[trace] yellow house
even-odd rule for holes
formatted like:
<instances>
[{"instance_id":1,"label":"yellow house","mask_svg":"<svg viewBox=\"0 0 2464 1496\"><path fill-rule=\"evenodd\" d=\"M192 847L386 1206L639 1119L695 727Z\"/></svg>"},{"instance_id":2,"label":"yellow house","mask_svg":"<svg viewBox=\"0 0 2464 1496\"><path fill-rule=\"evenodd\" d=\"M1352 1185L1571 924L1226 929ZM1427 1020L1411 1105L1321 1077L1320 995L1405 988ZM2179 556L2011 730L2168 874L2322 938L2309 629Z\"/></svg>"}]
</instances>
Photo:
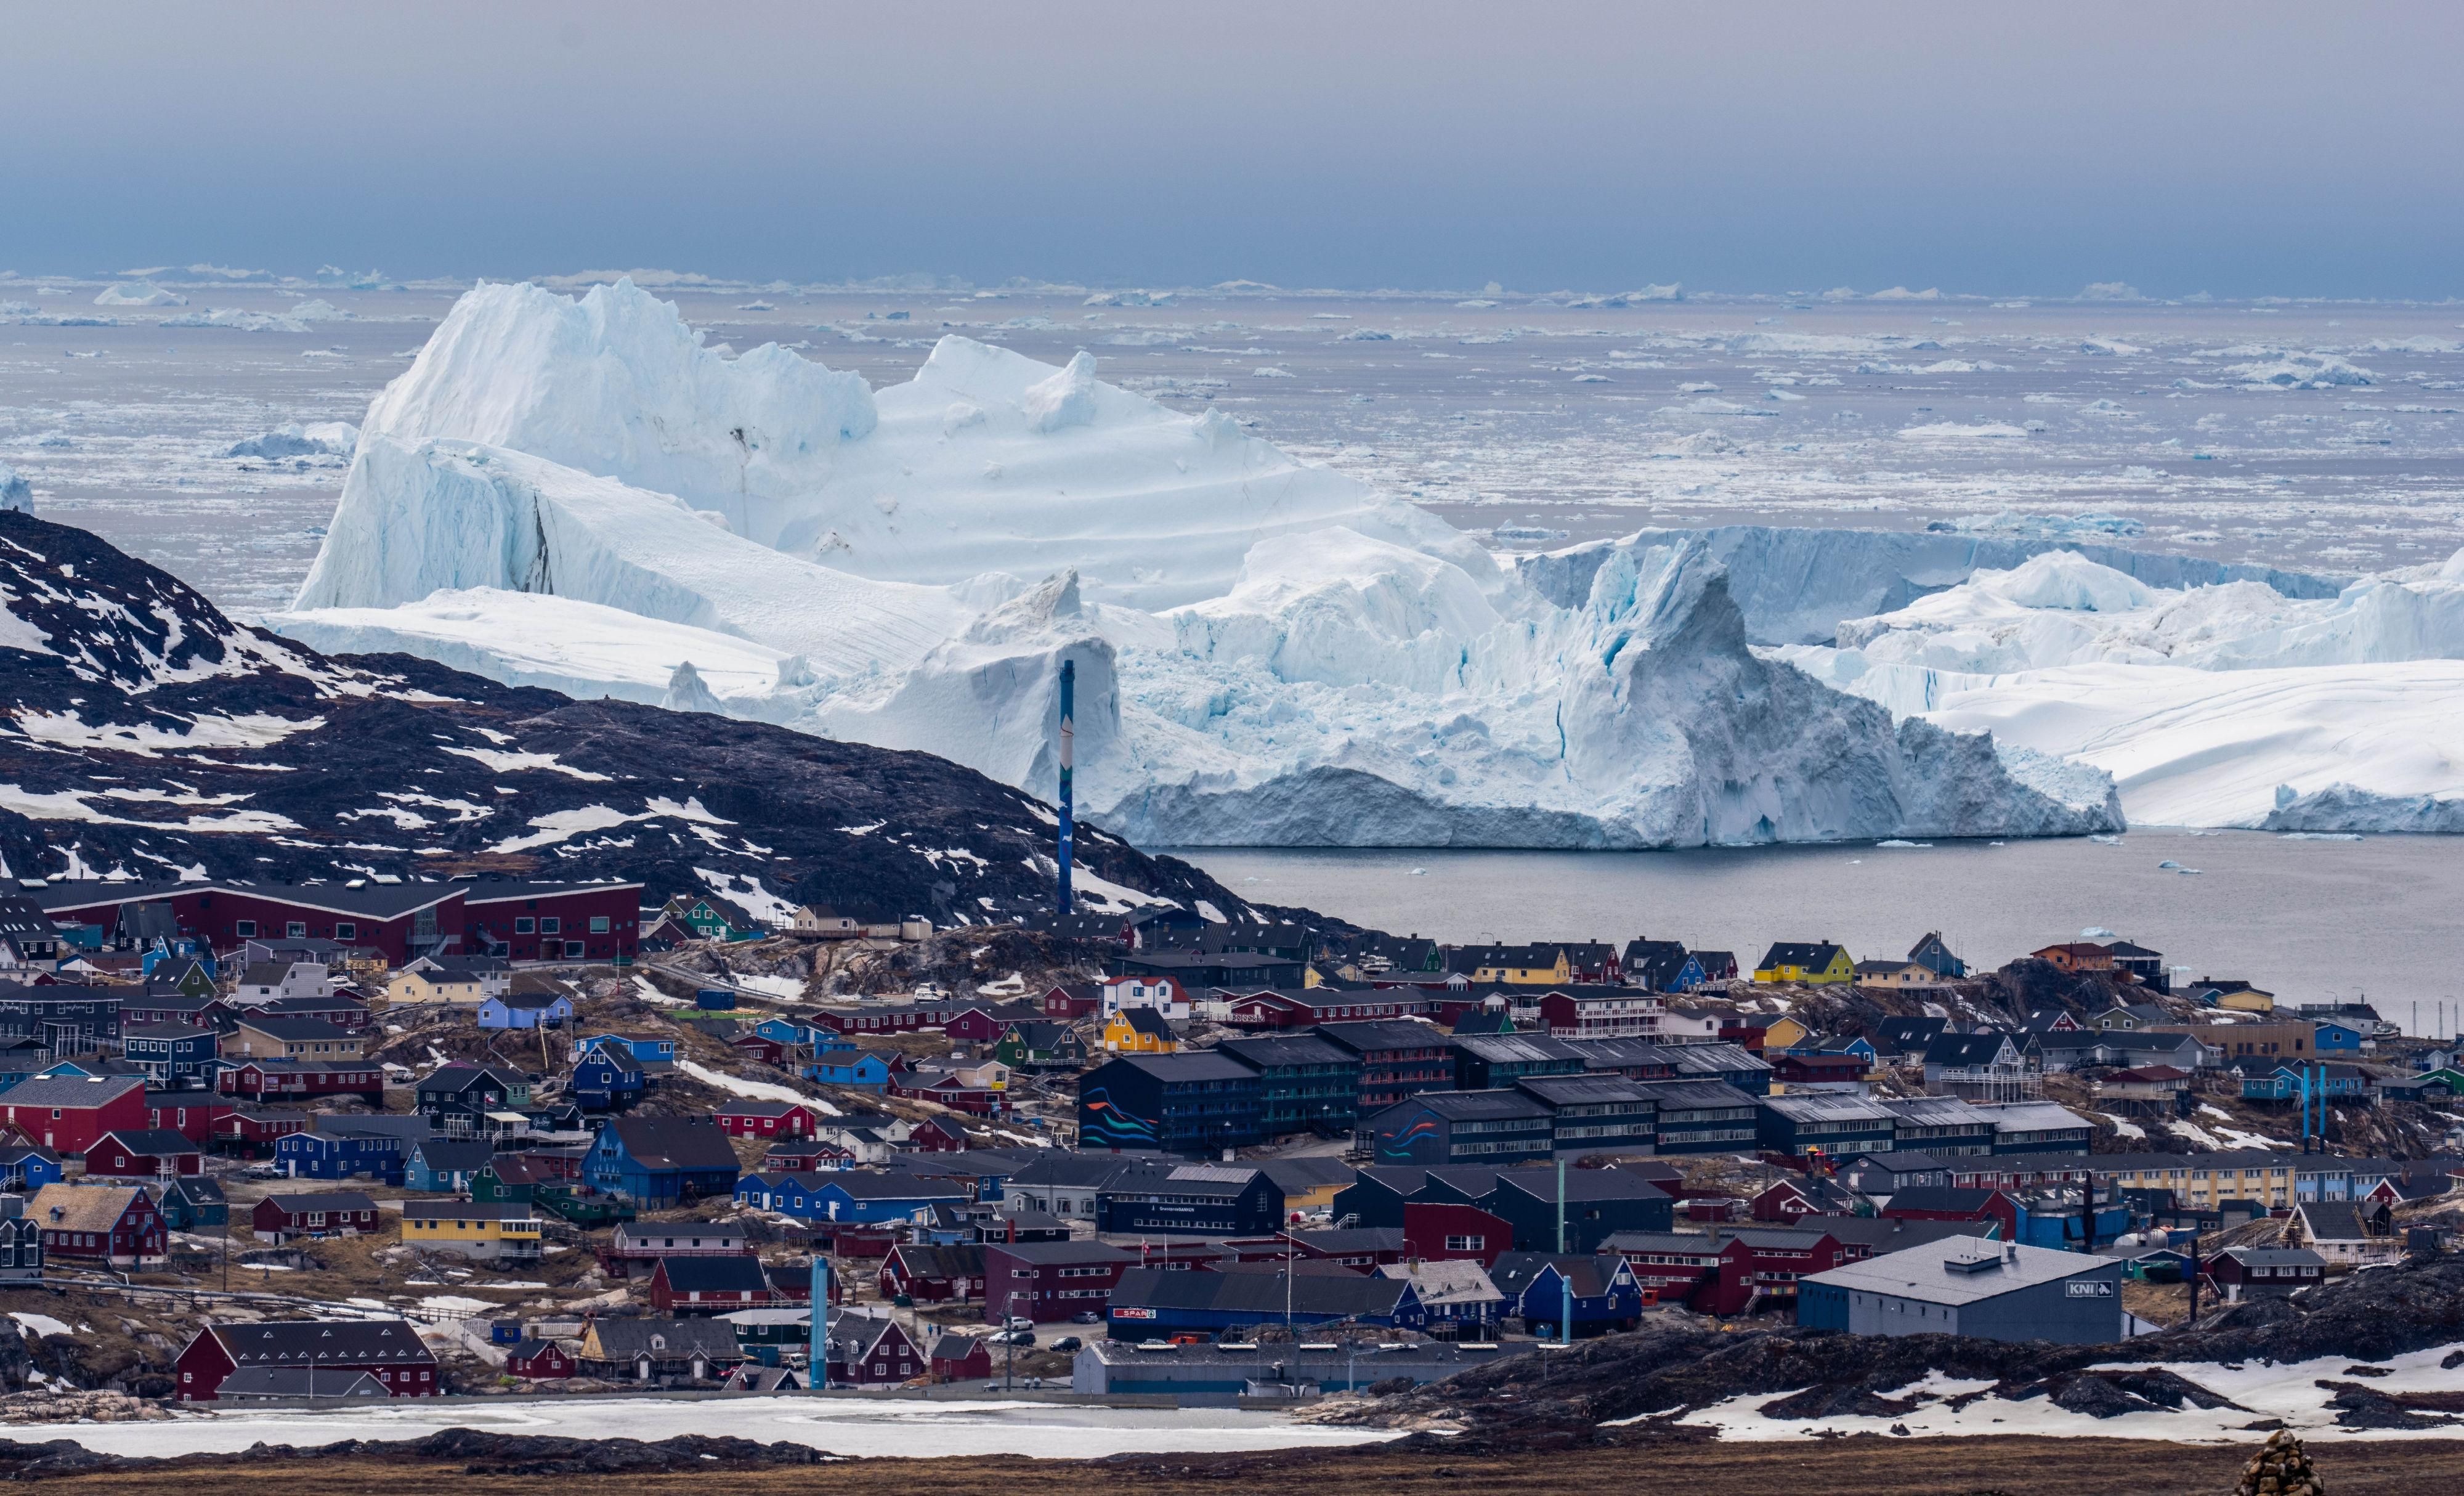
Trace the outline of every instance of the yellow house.
<instances>
[{"instance_id":1,"label":"yellow house","mask_svg":"<svg viewBox=\"0 0 2464 1496\"><path fill-rule=\"evenodd\" d=\"M1773 1021L1764 1031L1763 1049L1766 1054L1776 1056L1805 1042L1813 1036L1809 1025L1793 1017L1784 1016Z\"/></svg>"},{"instance_id":2,"label":"yellow house","mask_svg":"<svg viewBox=\"0 0 2464 1496\"><path fill-rule=\"evenodd\" d=\"M2224 1199L2247 1199L2279 1207L2295 1203L2294 1169L2287 1163L2260 1163L2245 1155L2220 1154L2211 1155L2189 1155L2159 1165L2100 1170L2101 1176L2122 1189L2167 1189L2174 1192L2177 1202L2189 1208L2211 1209ZM2202 1163L2203 1158L2225 1159L2226 1163Z\"/></svg>"},{"instance_id":3,"label":"yellow house","mask_svg":"<svg viewBox=\"0 0 2464 1496\"><path fill-rule=\"evenodd\" d=\"M402 1209L405 1244L434 1249L478 1259L537 1259L540 1254L543 1224L528 1202L494 1202L406 1200Z\"/></svg>"},{"instance_id":4,"label":"yellow house","mask_svg":"<svg viewBox=\"0 0 2464 1496\"><path fill-rule=\"evenodd\" d=\"M1177 1041L1167 1022L1153 1008L1126 1008L1118 1011L1106 1023L1103 1032L1103 1043L1106 1052L1125 1054L1156 1054L1177 1052Z\"/></svg>"},{"instance_id":5,"label":"yellow house","mask_svg":"<svg viewBox=\"0 0 2464 1496\"><path fill-rule=\"evenodd\" d=\"M1829 984L1853 982L1856 977L1855 964L1848 953L1835 942L1779 942L1772 945L1753 973L1753 981L1764 983Z\"/></svg>"},{"instance_id":6,"label":"yellow house","mask_svg":"<svg viewBox=\"0 0 2464 1496\"><path fill-rule=\"evenodd\" d=\"M1466 975L1476 984L1534 985L1564 985L1573 979L1573 968L1563 947L1542 944L1519 946L1472 947L1462 954L1471 969Z\"/></svg>"},{"instance_id":7,"label":"yellow house","mask_svg":"<svg viewBox=\"0 0 2464 1496\"><path fill-rule=\"evenodd\" d=\"M2216 998L2216 1006L2220 1008L2260 1013L2273 1013L2275 1000L2273 995L2255 988L2243 988L2221 993Z\"/></svg>"},{"instance_id":8,"label":"yellow house","mask_svg":"<svg viewBox=\"0 0 2464 1496\"><path fill-rule=\"evenodd\" d=\"M234 1029L221 1040L218 1050L223 1057L273 1058L333 1061L363 1059L364 1036L319 1019L270 1015L255 1015L237 1019Z\"/></svg>"},{"instance_id":9,"label":"yellow house","mask_svg":"<svg viewBox=\"0 0 2464 1496\"><path fill-rule=\"evenodd\" d=\"M400 1005L446 1004L477 1008L483 1000L482 980L477 975L445 971L431 967L416 966L396 972L386 982L385 991L388 1003Z\"/></svg>"}]
</instances>

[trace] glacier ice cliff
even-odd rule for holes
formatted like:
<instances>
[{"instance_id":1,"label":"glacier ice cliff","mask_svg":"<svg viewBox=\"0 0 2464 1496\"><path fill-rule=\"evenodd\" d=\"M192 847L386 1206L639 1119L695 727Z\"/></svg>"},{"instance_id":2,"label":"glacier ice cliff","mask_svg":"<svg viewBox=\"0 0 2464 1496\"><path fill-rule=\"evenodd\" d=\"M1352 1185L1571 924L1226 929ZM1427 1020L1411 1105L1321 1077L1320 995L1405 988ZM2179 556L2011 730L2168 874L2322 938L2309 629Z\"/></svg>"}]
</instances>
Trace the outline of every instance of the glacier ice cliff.
<instances>
[{"instance_id":1,"label":"glacier ice cliff","mask_svg":"<svg viewBox=\"0 0 2464 1496\"><path fill-rule=\"evenodd\" d=\"M1088 354L1058 369L962 338L943 338L911 382L879 389L770 345L733 358L704 345L671 307L625 282L571 298L526 286L484 286L462 297L407 372L372 402L327 539L292 611L268 622L323 650L417 653L509 681L779 722L828 737L936 753L1023 788L1050 784L1059 662L1077 664L1077 798L1089 818L1147 845L1465 845L1630 847L1903 836L2069 834L2121 825L2112 781L2099 769L1888 709L1757 646L1833 632L1859 601L1957 584L2000 543L1940 536L1875 557L1818 599L1763 573L1820 553L1788 532L1651 533L1509 567L1436 517L1281 452L1217 410L1190 419L1102 382Z\"/></svg>"}]
</instances>

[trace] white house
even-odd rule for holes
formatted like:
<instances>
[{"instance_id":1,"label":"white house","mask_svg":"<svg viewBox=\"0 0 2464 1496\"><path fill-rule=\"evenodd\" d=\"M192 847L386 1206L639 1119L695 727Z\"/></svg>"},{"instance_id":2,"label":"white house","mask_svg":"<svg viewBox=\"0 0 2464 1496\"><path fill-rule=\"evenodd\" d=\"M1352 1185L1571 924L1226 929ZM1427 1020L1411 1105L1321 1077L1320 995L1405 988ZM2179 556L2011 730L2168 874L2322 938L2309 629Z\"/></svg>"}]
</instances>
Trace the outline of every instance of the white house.
<instances>
[{"instance_id":1,"label":"white house","mask_svg":"<svg viewBox=\"0 0 2464 1496\"><path fill-rule=\"evenodd\" d=\"M1102 1014L1108 1020L1123 1010L1137 1008L1154 1009L1168 1022L1186 1022L1193 1017L1193 1002L1177 979L1169 976L1127 976L1109 979L1102 984Z\"/></svg>"}]
</instances>

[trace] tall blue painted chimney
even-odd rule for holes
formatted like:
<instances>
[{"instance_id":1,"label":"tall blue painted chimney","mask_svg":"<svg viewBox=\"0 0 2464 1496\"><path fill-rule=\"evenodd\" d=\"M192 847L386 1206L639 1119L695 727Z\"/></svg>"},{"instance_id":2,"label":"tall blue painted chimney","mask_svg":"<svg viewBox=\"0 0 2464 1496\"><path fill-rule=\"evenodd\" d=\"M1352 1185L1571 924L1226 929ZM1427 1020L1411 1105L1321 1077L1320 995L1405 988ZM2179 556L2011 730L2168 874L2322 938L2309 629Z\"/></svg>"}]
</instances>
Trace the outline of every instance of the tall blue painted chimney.
<instances>
[{"instance_id":1,"label":"tall blue painted chimney","mask_svg":"<svg viewBox=\"0 0 2464 1496\"><path fill-rule=\"evenodd\" d=\"M1071 888L1074 834L1072 793L1074 717L1074 661L1064 660L1060 672L1057 913L1066 916L1074 912Z\"/></svg>"}]
</instances>

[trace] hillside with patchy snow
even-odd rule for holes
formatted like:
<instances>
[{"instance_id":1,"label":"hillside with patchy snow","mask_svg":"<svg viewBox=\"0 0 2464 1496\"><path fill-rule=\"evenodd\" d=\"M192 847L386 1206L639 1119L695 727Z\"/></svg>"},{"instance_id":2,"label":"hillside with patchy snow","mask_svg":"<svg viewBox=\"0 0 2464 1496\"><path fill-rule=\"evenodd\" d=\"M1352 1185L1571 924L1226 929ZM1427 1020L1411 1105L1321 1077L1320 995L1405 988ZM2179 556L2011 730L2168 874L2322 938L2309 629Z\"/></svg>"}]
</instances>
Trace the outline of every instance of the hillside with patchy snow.
<instances>
[{"instance_id":1,"label":"hillside with patchy snow","mask_svg":"<svg viewBox=\"0 0 2464 1496\"><path fill-rule=\"evenodd\" d=\"M957 919L1049 907L1054 815L1034 799L930 754L893 752L715 715L515 688L407 655L340 660L231 622L187 586L80 530L0 511L0 876L257 877L281 881L517 875L567 880L643 879L653 895L708 886L768 916L802 902L832 902ZM1248 906L1198 870L1095 832L1079 838L1080 893L1099 908L1167 898L1241 918Z\"/></svg>"}]
</instances>

